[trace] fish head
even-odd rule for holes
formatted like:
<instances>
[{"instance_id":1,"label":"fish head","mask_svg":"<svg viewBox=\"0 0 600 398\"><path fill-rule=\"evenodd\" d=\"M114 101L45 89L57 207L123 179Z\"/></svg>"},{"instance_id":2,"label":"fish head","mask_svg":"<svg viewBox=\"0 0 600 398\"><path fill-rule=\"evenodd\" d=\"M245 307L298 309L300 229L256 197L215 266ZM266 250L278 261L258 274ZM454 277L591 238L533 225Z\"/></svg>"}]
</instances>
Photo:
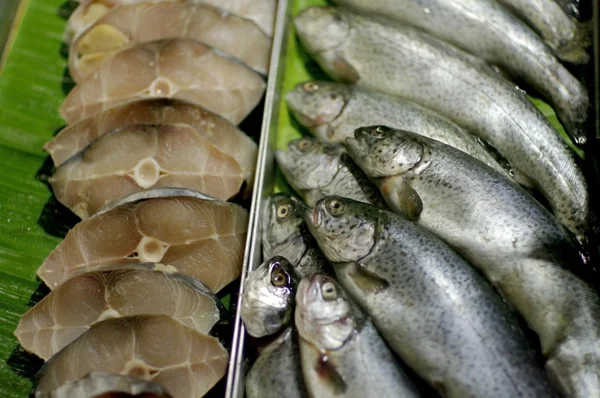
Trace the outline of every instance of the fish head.
<instances>
[{"instance_id":1,"label":"fish head","mask_svg":"<svg viewBox=\"0 0 600 398\"><path fill-rule=\"evenodd\" d=\"M335 141L335 130L332 124L342 113L350 98L351 90L348 86L336 83L320 81L308 81L303 83L298 84L295 89L287 93L286 98L287 105L299 123L310 130L315 136L324 141Z\"/></svg>"},{"instance_id":2,"label":"fish head","mask_svg":"<svg viewBox=\"0 0 600 398\"><path fill-rule=\"evenodd\" d=\"M306 248L305 236L304 232L308 233L304 224L303 213L307 207L300 200L293 196L283 193L278 193L271 196L268 203L266 216L263 220L263 239L262 237L263 254L265 258L269 258L273 256L278 255L285 257L292 264L298 264Z\"/></svg>"},{"instance_id":3,"label":"fish head","mask_svg":"<svg viewBox=\"0 0 600 398\"><path fill-rule=\"evenodd\" d=\"M297 15L294 20L294 24L299 37L303 45L309 53L316 53L328 50L334 50L342 45L348 39L351 28L350 23L345 15L336 8L329 6L313 6L304 10Z\"/></svg>"},{"instance_id":4,"label":"fish head","mask_svg":"<svg viewBox=\"0 0 600 398\"><path fill-rule=\"evenodd\" d=\"M341 164L341 155L346 152L343 146L335 144L326 143L310 137L305 137L291 141L288 145L288 152L278 150L275 155L278 164L290 185L299 192L318 190L330 184L337 172Z\"/></svg>"},{"instance_id":5,"label":"fish head","mask_svg":"<svg viewBox=\"0 0 600 398\"><path fill-rule=\"evenodd\" d=\"M334 196L329 196L320 200L313 209L305 212L305 221L310 231L317 241L322 251L331 262L338 263L356 262L368 255L375 244L378 230L378 217L377 210L370 205L345 198Z\"/></svg>"},{"instance_id":6,"label":"fish head","mask_svg":"<svg viewBox=\"0 0 600 398\"><path fill-rule=\"evenodd\" d=\"M296 298L295 323L301 337L322 351L339 349L353 334L361 320L356 316L357 312L356 304L352 302L342 288L333 278L322 275L315 275L301 279Z\"/></svg>"},{"instance_id":7,"label":"fish head","mask_svg":"<svg viewBox=\"0 0 600 398\"><path fill-rule=\"evenodd\" d=\"M261 337L273 334L291 321L295 293L298 282L298 277L292 265L284 257L276 256L260 265L257 269L250 272L245 282L241 312L241 317L249 334L255 337Z\"/></svg>"},{"instance_id":8,"label":"fish head","mask_svg":"<svg viewBox=\"0 0 600 398\"><path fill-rule=\"evenodd\" d=\"M416 168L424 159L426 152L426 146L421 142L416 134L410 133L384 126L370 126L356 129L354 138L346 138L346 146L351 157L370 178L378 178L402 175Z\"/></svg>"}]
</instances>

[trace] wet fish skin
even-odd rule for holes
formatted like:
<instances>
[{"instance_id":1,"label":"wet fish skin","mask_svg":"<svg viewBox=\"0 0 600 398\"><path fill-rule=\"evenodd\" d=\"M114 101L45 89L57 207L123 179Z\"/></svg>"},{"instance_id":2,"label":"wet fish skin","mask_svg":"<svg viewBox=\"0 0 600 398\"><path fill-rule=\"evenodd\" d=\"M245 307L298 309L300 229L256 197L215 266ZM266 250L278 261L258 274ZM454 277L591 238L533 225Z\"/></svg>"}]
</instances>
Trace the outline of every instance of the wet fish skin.
<instances>
[{"instance_id":1,"label":"wet fish skin","mask_svg":"<svg viewBox=\"0 0 600 398\"><path fill-rule=\"evenodd\" d=\"M358 85L412 100L443 115L493 145L510 163L512 167L530 178L531 183L545 196L559 220L585 242L590 231L590 200L585 180L572 152L547 120L525 95L481 62L473 61L472 57L421 32L405 26L391 26L342 10L324 7L313 7L304 11L294 20L301 42L328 74L337 80L354 82Z\"/></svg>"},{"instance_id":2,"label":"wet fish skin","mask_svg":"<svg viewBox=\"0 0 600 398\"><path fill-rule=\"evenodd\" d=\"M498 0L530 24L542 37L558 57L565 61L577 64L583 64L589 62L589 55L585 49L591 44L590 27L585 23L578 22L574 16L580 12L575 1L567 0Z\"/></svg>"},{"instance_id":3,"label":"wet fish skin","mask_svg":"<svg viewBox=\"0 0 600 398\"><path fill-rule=\"evenodd\" d=\"M356 139L347 139L349 151L369 176L377 180L392 209L402 211L402 191L408 183L423 201L423 210L419 218L419 223L459 250L468 261L482 271L510 303L517 309L540 338L542 352L548 359L546 366L549 376L566 396L581 397L598 396L600 392L597 382L600 376L600 299L594 289L570 271L582 267L580 256L571 236L544 207L518 186L475 159L446 145L413 133L380 126L373 126L356 130Z\"/></svg>"},{"instance_id":4,"label":"wet fish skin","mask_svg":"<svg viewBox=\"0 0 600 398\"><path fill-rule=\"evenodd\" d=\"M286 103L298 121L320 140L343 144L346 137L353 137L355 128L377 124L383 124L415 132L444 142L476 157L502 173L509 175L505 168L478 142L477 138L447 119L413 102L386 94L354 86L334 82L316 81L309 81L299 84L291 91L286 94Z\"/></svg>"},{"instance_id":5,"label":"wet fish skin","mask_svg":"<svg viewBox=\"0 0 600 398\"><path fill-rule=\"evenodd\" d=\"M573 139L577 144L586 144L586 131L584 127L587 117L589 102L586 88L565 68L535 32L495 0L337 0L333 3L349 6L367 12L372 12L421 29L440 39L450 43L501 68L510 75L520 77L552 103L553 107Z\"/></svg>"},{"instance_id":6,"label":"wet fish skin","mask_svg":"<svg viewBox=\"0 0 600 398\"><path fill-rule=\"evenodd\" d=\"M320 199L325 196L334 194L385 207L385 202L376 189L346 154L345 148L338 144L326 143L310 137L305 137L288 142L288 151L276 150L275 157L278 165L289 183L304 200L308 206L312 207Z\"/></svg>"},{"instance_id":7,"label":"wet fish skin","mask_svg":"<svg viewBox=\"0 0 600 398\"><path fill-rule=\"evenodd\" d=\"M288 260L280 256L274 256L249 273L244 283L245 285L240 313L248 334L254 337L262 337L274 334L289 324L292 318L295 295L300 278Z\"/></svg>"},{"instance_id":8,"label":"wet fish skin","mask_svg":"<svg viewBox=\"0 0 600 398\"><path fill-rule=\"evenodd\" d=\"M300 355L304 379L311 397L418 397L416 390L406 375L399 366L368 316L347 295L332 277L321 275L315 275L302 279L298 289L295 321L300 337Z\"/></svg>"},{"instance_id":9,"label":"wet fish skin","mask_svg":"<svg viewBox=\"0 0 600 398\"><path fill-rule=\"evenodd\" d=\"M319 201L314 210L305 213L307 224L327 257L334 265L339 282L353 299L367 312L387 342L404 361L409 366L445 397L548 397L553 395L543 374L508 308L487 282L461 257L433 234L395 214L344 198L328 197Z\"/></svg>"},{"instance_id":10,"label":"wet fish skin","mask_svg":"<svg viewBox=\"0 0 600 398\"><path fill-rule=\"evenodd\" d=\"M300 364L299 351L296 332L289 327L280 334L276 340L272 342L261 350L259 356L252 366L246 377L245 391L248 398L300 398L308 396L302 375Z\"/></svg>"},{"instance_id":11,"label":"wet fish skin","mask_svg":"<svg viewBox=\"0 0 600 398\"><path fill-rule=\"evenodd\" d=\"M306 276L318 273L328 273L330 266L305 225L303 214L307 206L294 196L283 193L278 193L270 196L268 202L262 228L262 246L263 258L270 258L274 256L282 256L290 262L300 277Z\"/></svg>"}]
</instances>

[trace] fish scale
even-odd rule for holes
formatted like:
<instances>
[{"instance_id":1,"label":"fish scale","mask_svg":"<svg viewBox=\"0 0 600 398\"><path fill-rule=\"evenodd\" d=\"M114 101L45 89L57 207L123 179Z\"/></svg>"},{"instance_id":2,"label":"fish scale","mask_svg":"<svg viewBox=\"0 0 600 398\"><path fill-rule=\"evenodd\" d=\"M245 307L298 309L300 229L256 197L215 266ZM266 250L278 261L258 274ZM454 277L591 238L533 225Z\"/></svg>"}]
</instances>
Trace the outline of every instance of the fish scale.
<instances>
[{"instance_id":1,"label":"fish scale","mask_svg":"<svg viewBox=\"0 0 600 398\"><path fill-rule=\"evenodd\" d=\"M392 213L374 208L368 205L338 197L328 197L320 201L313 211L305 213L307 224L327 257L332 261L340 283L348 293L369 315L386 341L405 363L445 397L553 397L542 369L538 366L515 320L505 304L486 281L461 257L438 238L422 228Z\"/></svg>"}]
</instances>

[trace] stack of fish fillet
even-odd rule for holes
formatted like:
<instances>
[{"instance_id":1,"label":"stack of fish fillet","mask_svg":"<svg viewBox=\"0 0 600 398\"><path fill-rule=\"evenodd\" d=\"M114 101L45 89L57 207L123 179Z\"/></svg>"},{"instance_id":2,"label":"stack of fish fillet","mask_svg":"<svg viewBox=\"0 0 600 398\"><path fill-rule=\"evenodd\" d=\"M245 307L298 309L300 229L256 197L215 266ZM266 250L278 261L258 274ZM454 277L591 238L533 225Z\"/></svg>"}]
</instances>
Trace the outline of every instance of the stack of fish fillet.
<instances>
[{"instance_id":1,"label":"stack of fish fillet","mask_svg":"<svg viewBox=\"0 0 600 398\"><path fill-rule=\"evenodd\" d=\"M339 7L313 7L303 10L294 20L299 42L333 81L303 81L285 96L289 110L312 136L293 140L275 155L279 167L298 197L281 192L270 197L262 232L264 263L248 274L240 313L249 334L259 339L258 355L246 377L247 397L552 397L600 398L600 299L594 286L596 275L591 247L596 238L588 187L572 150L516 83L550 103L576 146L586 143L587 90L562 62L587 63L588 32L559 1L459 0L334 0Z\"/></svg>"},{"instance_id":2,"label":"stack of fish fillet","mask_svg":"<svg viewBox=\"0 0 600 398\"><path fill-rule=\"evenodd\" d=\"M225 374L229 354L219 339L210 334L216 324L227 325L229 316L217 294L240 275L248 218L248 210L228 200L247 198L252 191L257 149L255 142L236 126L255 108L263 96L271 46L276 0L220 1L184 1L83 0L68 21L69 74L76 83L59 110L68 125L44 146L57 167L49 180L57 200L82 219L40 266L37 274L52 291L23 316L15 333L24 348L47 361L40 372L34 396L38 397L155 396L181 398L203 397Z\"/></svg>"}]
</instances>

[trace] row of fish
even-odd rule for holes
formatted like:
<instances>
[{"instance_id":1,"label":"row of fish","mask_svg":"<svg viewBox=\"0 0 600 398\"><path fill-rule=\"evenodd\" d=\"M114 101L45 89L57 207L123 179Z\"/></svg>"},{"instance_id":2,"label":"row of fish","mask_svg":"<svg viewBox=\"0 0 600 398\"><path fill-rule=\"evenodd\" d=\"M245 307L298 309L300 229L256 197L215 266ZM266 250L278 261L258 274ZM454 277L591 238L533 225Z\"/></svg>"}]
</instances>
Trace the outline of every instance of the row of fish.
<instances>
[{"instance_id":1,"label":"row of fish","mask_svg":"<svg viewBox=\"0 0 600 398\"><path fill-rule=\"evenodd\" d=\"M248 218L248 210L227 200L248 197L252 191L257 150L256 143L237 126L258 104L265 91L276 2L272 0L228 1L119 1L94 0L81 2L68 21L69 71L75 83L59 111L68 124L44 146L57 168L49 180L57 199L82 219L39 267L37 275L52 291L25 314L14 333L24 349L46 360L37 379L35 397L151 396L180 398L201 397L210 391L225 374L229 356L218 331L229 325L229 315L217 294L240 275Z\"/></svg>"},{"instance_id":2,"label":"row of fish","mask_svg":"<svg viewBox=\"0 0 600 398\"><path fill-rule=\"evenodd\" d=\"M286 180L302 199L280 193L270 197L262 227L263 263L247 275L240 313L247 332L264 344L246 377L247 397L372 397L383 396L408 397L440 395L446 397L600 397L600 297L588 280L596 275L584 247L594 234L587 187L573 153L546 118L513 83L487 65L498 66L507 74L523 80L551 103L575 143L584 144L588 102L586 89L556 58L575 63L587 63L585 24L576 23L556 1L379 1L341 0L333 2L349 8L311 7L295 17L296 32L305 49L335 82L311 81L301 83L284 97L294 118L314 136L291 140L286 151L277 150L274 157ZM525 336L520 318L539 338L539 353L532 347L535 337ZM550 210L533 197L540 192L547 200Z\"/></svg>"}]
</instances>

